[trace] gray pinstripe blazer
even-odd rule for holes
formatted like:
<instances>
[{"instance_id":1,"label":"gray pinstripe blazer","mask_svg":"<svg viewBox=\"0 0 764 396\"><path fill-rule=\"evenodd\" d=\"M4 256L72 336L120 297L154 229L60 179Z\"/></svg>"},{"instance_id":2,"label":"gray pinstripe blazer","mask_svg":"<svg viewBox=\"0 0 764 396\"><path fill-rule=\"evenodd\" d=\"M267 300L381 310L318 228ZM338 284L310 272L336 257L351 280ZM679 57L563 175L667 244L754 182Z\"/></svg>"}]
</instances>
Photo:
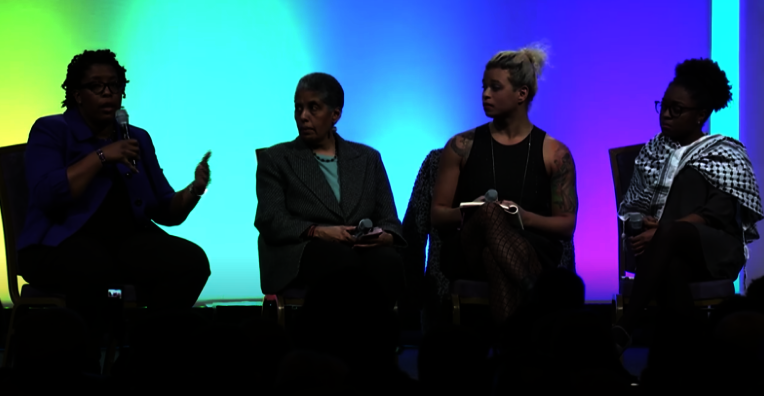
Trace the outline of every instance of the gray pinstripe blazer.
<instances>
[{"instance_id":1,"label":"gray pinstripe blazer","mask_svg":"<svg viewBox=\"0 0 764 396\"><path fill-rule=\"evenodd\" d=\"M311 225L357 225L362 218L369 218L377 226L392 234L399 245L405 244L389 181L379 152L368 146L347 141L336 135L340 192L340 203L335 197L311 150L298 138L293 141L279 144L259 152L256 179L256 188L258 203L254 225L260 233L258 240L261 286L263 293L270 294L278 292L297 276L301 257L308 241L301 236Z\"/></svg>"}]
</instances>

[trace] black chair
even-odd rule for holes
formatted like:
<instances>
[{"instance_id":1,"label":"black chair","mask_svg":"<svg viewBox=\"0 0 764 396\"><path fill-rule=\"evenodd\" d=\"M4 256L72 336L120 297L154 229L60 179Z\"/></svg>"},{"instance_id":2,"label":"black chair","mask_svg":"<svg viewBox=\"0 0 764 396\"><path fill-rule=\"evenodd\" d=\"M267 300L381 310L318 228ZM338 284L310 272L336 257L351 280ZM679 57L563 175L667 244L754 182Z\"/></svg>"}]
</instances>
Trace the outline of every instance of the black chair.
<instances>
[{"instance_id":1,"label":"black chair","mask_svg":"<svg viewBox=\"0 0 764 396\"><path fill-rule=\"evenodd\" d=\"M634 169L635 161L644 144L614 148L609 150L610 161L616 199L616 206L620 204L630 184ZM619 238L618 261L619 291L613 297L613 320L615 324L622 316L624 307L628 302L633 286L633 277L627 276L627 272L634 273L636 269L636 262L633 255L626 250L620 238L623 232L623 222L618 218L618 234ZM726 298L735 294L734 281L730 280L700 282L689 284L696 307L707 311L720 303Z\"/></svg>"},{"instance_id":2,"label":"black chair","mask_svg":"<svg viewBox=\"0 0 764 396\"><path fill-rule=\"evenodd\" d=\"M2 214L9 292L13 306L5 346L2 367L9 367L12 360L13 346L12 339L14 334L15 322L21 312L29 308L55 307L66 308L66 298L61 292L42 289L26 283L19 289L18 261L16 243L24 225L29 199L24 160L26 144L19 144L0 148L0 210ZM124 308L136 308L136 297L135 288L130 285L121 285ZM107 353L104 371L108 372L115 355L116 343L113 341Z\"/></svg>"},{"instance_id":3,"label":"black chair","mask_svg":"<svg viewBox=\"0 0 764 396\"><path fill-rule=\"evenodd\" d=\"M261 314L264 318L272 315L270 312L272 307L275 306L276 312L276 316L278 324L285 328L286 322L286 313L285 311L287 307L301 307L304 305L304 301L307 290L303 288L289 288L277 294L265 294L262 304L262 310ZM256 152L256 157L259 161L260 154L267 148L260 148L255 150Z\"/></svg>"}]
</instances>

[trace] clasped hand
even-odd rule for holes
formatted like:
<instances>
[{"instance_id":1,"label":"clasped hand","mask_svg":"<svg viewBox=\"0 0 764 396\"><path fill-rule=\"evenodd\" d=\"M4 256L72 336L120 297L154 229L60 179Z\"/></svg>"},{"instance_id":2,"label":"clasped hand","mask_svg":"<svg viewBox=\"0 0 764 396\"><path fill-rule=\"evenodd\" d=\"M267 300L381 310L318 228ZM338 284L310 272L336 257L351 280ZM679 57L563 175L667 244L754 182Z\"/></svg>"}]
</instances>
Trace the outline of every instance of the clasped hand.
<instances>
[{"instance_id":1,"label":"clasped hand","mask_svg":"<svg viewBox=\"0 0 764 396\"><path fill-rule=\"evenodd\" d=\"M521 206L509 200L502 200L497 202L499 204L506 207L509 207L513 205L517 207L518 209L518 213L522 219L524 216L526 212ZM485 200L485 196L481 196L477 198L472 202L486 202Z\"/></svg>"},{"instance_id":2,"label":"clasped hand","mask_svg":"<svg viewBox=\"0 0 764 396\"><path fill-rule=\"evenodd\" d=\"M131 162L140 158L140 150L138 142L136 139L128 139L126 140L120 140L103 147L101 150L104 155L105 161L109 163L121 163L130 169L132 173L139 173L138 169Z\"/></svg>"},{"instance_id":3,"label":"clasped hand","mask_svg":"<svg viewBox=\"0 0 764 396\"><path fill-rule=\"evenodd\" d=\"M391 234L383 231L375 226L371 233L381 232L380 236L373 238L355 237L350 233L358 227L352 226L320 226L315 228L314 235L315 237L325 241L350 245L357 248L367 248L381 246L387 246L392 245L394 240Z\"/></svg>"},{"instance_id":4,"label":"clasped hand","mask_svg":"<svg viewBox=\"0 0 764 396\"><path fill-rule=\"evenodd\" d=\"M653 216L646 216L643 221L643 226L647 230L638 235L628 238L629 246L634 255L637 256L643 254L650 242L658 227L658 222Z\"/></svg>"}]
</instances>

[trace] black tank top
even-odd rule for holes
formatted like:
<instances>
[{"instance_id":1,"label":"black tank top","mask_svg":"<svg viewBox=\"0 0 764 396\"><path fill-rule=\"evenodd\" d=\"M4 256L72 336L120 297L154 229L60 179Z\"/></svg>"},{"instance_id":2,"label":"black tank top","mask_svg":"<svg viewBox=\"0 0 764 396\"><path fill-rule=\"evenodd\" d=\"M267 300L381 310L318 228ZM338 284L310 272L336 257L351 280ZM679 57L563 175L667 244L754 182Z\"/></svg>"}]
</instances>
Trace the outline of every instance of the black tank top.
<instances>
[{"instance_id":1,"label":"black tank top","mask_svg":"<svg viewBox=\"0 0 764 396\"><path fill-rule=\"evenodd\" d=\"M525 210L544 216L551 216L551 181L545 167L543 155L543 145L546 133L535 125L530 134L520 143L508 146L499 143L492 138L488 123L476 128L473 145L467 161L460 173L453 206L458 207L459 203L472 201L492 188L498 191L498 200L510 200L518 204Z\"/></svg>"}]
</instances>

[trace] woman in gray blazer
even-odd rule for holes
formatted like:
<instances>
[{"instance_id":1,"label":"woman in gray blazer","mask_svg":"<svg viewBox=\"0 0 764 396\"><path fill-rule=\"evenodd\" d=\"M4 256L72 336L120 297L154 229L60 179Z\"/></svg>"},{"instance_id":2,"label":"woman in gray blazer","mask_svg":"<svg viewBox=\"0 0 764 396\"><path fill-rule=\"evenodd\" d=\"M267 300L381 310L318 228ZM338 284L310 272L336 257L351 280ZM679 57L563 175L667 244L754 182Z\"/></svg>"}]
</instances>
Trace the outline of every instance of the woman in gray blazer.
<instances>
[{"instance_id":1,"label":"woman in gray blazer","mask_svg":"<svg viewBox=\"0 0 764 396\"><path fill-rule=\"evenodd\" d=\"M344 91L336 78L324 73L312 73L303 77L296 86L294 116L299 134L296 139L265 149L258 154L257 183L256 187L258 202L255 225L260 233L258 243L262 292L268 294L277 293L289 286L309 287L335 271L352 266L363 266L394 299L403 289L403 264L394 247L405 245L389 181L379 152L370 147L342 139L334 127L341 117L344 100ZM374 229L365 235L357 235L356 229L363 218L373 221Z\"/></svg>"}]
</instances>

